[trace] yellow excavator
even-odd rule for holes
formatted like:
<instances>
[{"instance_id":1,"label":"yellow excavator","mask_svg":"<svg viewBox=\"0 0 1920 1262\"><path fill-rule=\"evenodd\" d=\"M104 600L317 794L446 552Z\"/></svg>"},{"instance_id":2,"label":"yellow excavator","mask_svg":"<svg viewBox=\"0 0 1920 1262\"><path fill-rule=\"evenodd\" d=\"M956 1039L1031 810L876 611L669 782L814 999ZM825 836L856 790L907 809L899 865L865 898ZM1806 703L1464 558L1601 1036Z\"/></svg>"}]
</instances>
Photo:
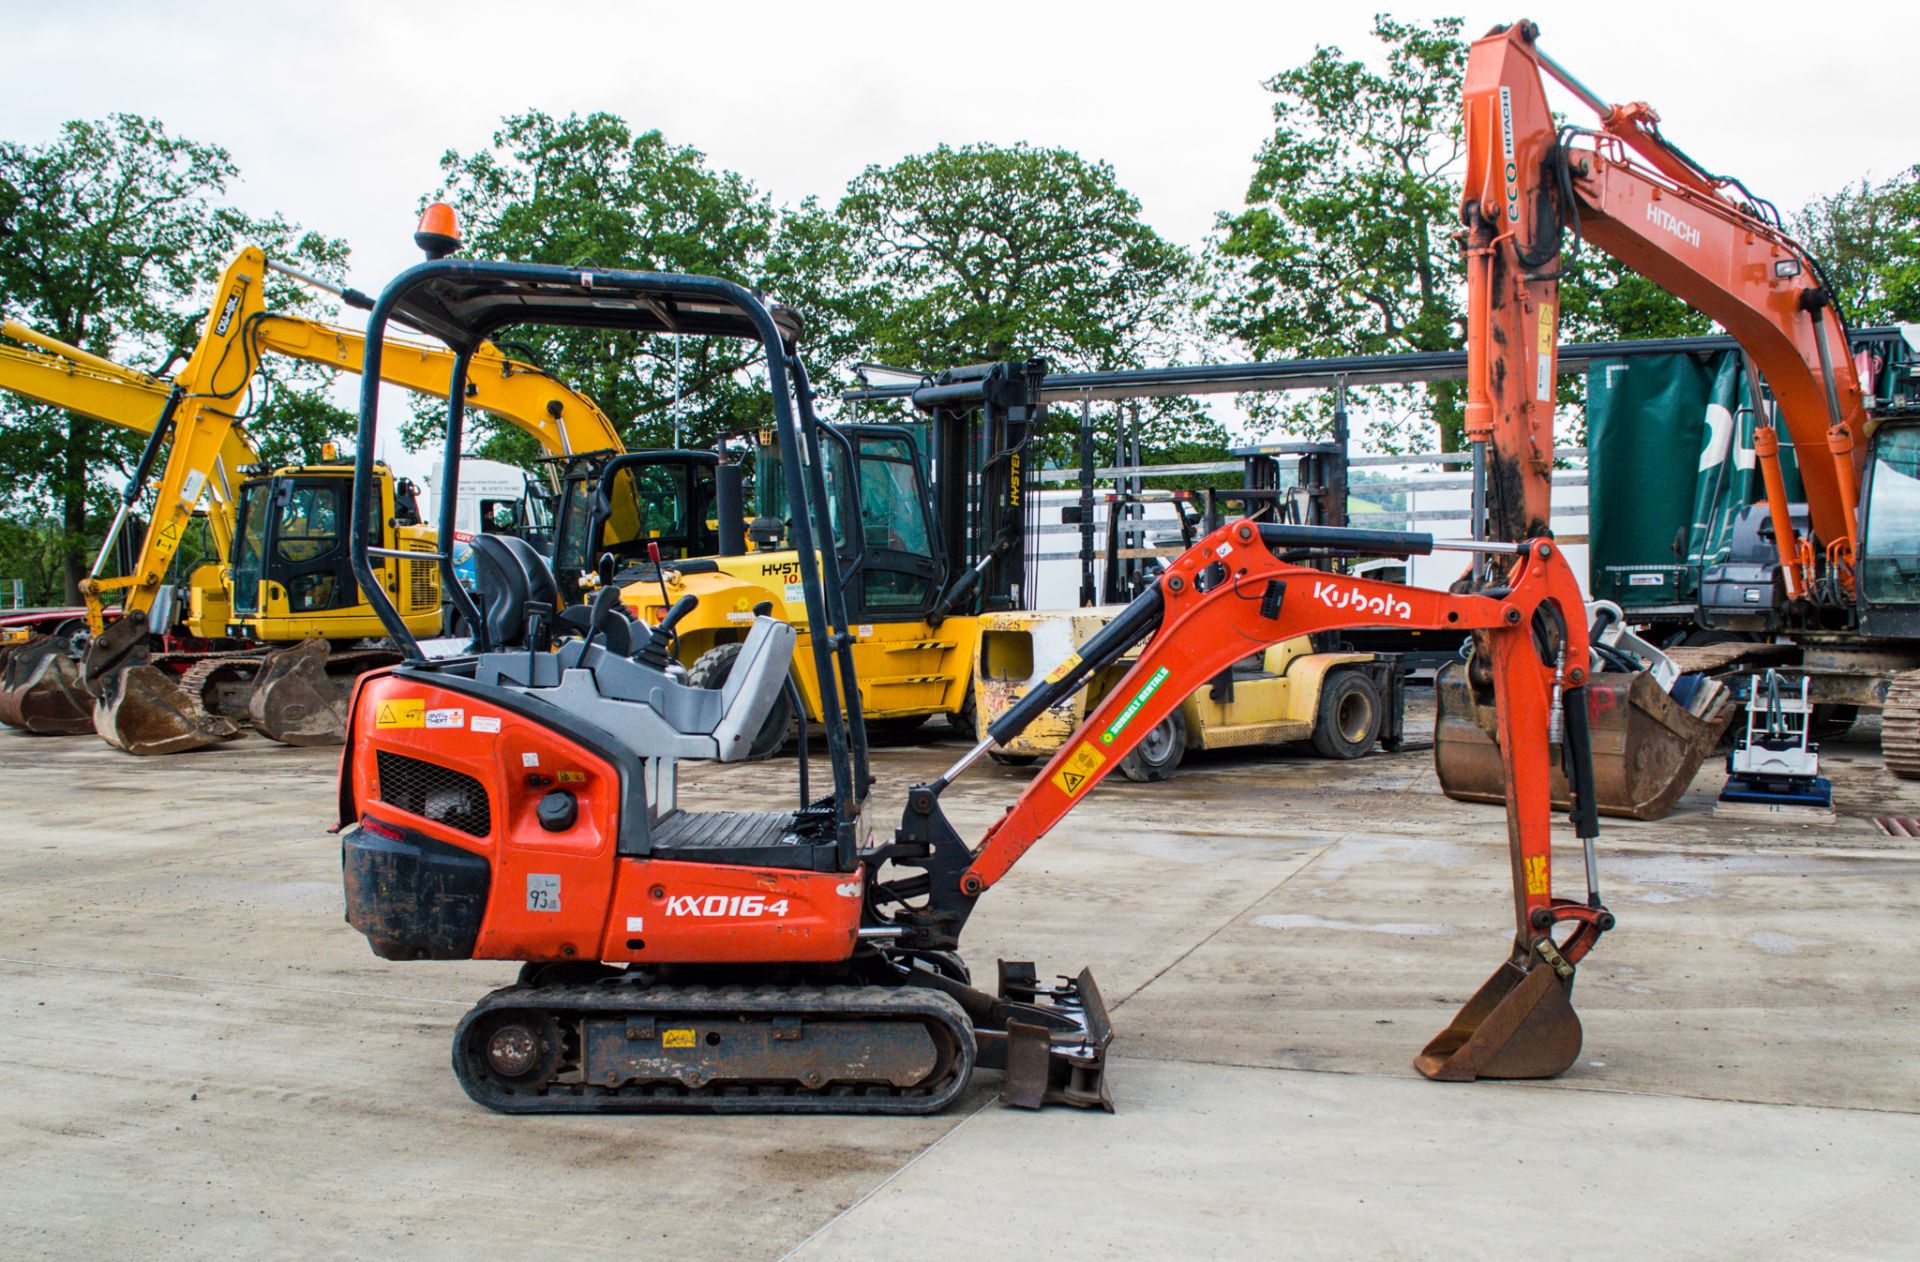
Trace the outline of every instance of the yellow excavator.
<instances>
[{"instance_id":1,"label":"yellow excavator","mask_svg":"<svg viewBox=\"0 0 1920 1262\"><path fill-rule=\"evenodd\" d=\"M354 332L266 310L263 284L270 268L364 306L365 295L324 285L249 248L225 269L200 343L172 383L159 382L15 325L7 332L45 353L11 352L36 372L0 382L23 394L149 432L149 441L84 592L87 634L16 650L0 683L0 719L38 731L97 730L112 743L135 753L179 752L231 738L246 721L274 739L303 744L337 743L351 675L389 660L386 650L347 647L385 633L347 566L346 547L352 490L350 461L261 470L239 425L262 356L269 353L355 372L364 362L364 338ZM511 360L489 344L473 354L462 404L498 416L533 436L550 453L567 458L620 451L618 433L593 402L530 365ZM431 635L441 622L437 540L420 521L410 486L379 470L378 574L412 630ZM443 349L395 342L382 357L382 380L444 398L455 358ZM224 564L200 567L190 579L185 610L171 609L166 579L194 513L202 502ZM164 442L168 450L137 560L124 578L99 577L153 470ZM196 644L168 642L175 615ZM122 602L109 624L107 601L117 594Z\"/></svg>"}]
</instances>

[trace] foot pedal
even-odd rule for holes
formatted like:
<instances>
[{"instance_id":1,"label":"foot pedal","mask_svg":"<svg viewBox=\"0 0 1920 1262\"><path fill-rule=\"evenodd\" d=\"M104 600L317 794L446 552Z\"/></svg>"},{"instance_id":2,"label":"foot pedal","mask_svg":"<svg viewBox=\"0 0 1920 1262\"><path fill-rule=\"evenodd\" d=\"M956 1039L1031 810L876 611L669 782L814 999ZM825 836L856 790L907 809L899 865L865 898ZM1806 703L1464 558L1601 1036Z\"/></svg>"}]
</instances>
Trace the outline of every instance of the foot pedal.
<instances>
[{"instance_id":1,"label":"foot pedal","mask_svg":"<svg viewBox=\"0 0 1920 1262\"><path fill-rule=\"evenodd\" d=\"M1105 1054L1114 1034L1103 1000L1089 969L1053 988L1039 984L1032 962L999 962L999 999L994 1014L1004 1020L1006 1077L1000 1100L1013 1106L1034 1109L1053 1103L1115 1111L1105 1079Z\"/></svg>"}]
</instances>

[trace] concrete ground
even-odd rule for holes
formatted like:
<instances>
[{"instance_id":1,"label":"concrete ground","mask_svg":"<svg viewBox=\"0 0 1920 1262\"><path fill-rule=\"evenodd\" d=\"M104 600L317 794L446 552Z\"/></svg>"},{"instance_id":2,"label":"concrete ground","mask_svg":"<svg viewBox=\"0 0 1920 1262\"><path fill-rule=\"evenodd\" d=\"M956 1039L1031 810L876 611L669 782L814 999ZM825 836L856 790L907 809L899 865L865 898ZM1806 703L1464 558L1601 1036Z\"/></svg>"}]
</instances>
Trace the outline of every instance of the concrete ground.
<instances>
[{"instance_id":1,"label":"concrete ground","mask_svg":"<svg viewBox=\"0 0 1920 1262\"><path fill-rule=\"evenodd\" d=\"M1919 858L1866 817L1920 814L1920 791L1883 775L1870 729L1829 749L1839 821L1759 824L1711 815L1722 772L1710 766L1668 821L1606 824L1602 880L1622 924L1581 969L1576 999L1588 1036L1577 1068L1553 1083L1433 1085L1408 1061L1502 957L1510 933L1502 813L1443 799L1424 751L1333 765L1299 755L1203 757L1169 785L1105 784L984 900L969 929L969 957L989 974L995 955L1038 960L1046 972L1093 966L1119 1028L1110 1075L1119 1114L1005 1109L987 1072L948 1114L932 1119L504 1118L470 1104L447 1069L450 1029L471 1001L512 977L511 965L383 963L342 920L331 806L334 755L244 739L218 751L140 762L89 739L0 734L0 884L9 905L0 925L0 1255L11 1257L512 1256L817 1259L1032 1257L1510 1257L1529 1251L1705 1258L1920 1257ZM950 744L878 751L873 827L889 829L905 789L954 757ZM962 834L977 835L1015 795L1026 774L983 764L946 795ZM694 806L791 791L791 765L688 768Z\"/></svg>"}]
</instances>

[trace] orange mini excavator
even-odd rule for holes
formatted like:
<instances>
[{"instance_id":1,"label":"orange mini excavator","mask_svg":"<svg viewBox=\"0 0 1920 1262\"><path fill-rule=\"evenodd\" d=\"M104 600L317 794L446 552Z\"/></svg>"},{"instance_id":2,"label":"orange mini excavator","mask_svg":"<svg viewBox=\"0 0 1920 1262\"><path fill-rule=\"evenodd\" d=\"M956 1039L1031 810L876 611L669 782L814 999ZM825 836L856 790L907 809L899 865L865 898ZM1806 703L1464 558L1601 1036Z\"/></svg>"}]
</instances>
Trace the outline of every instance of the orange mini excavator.
<instances>
[{"instance_id":1,"label":"orange mini excavator","mask_svg":"<svg viewBox=\"0 0 1920 1262\"><path fill-rule=\"evenodd\" d=\"M524 964L517 984L492 992L464 1017L454 1034L453 1067L464 1088L481 1104L506 1112L936 1112L960 1094L977 1067L1005 1070L1003 1099L1111 1107L1103 1061L1113 1031L1093 979L1042 982L1032 965L1001 962L996 991L976 989L957 951L964 924L981 896L1195 688L1263 646L1317 631L1364 625L1472 631L1497 701L1507 789L1516 937L1510 957L1415 1062L1429 1078L1550 1077L1579 1053L1581 1028L1568 999L1575 967L1613 922L1598 898L1584 688L1591 667L1579 589L1558 548L1549 541L1437 546L1427 535L1233 522L1202 539L949 770L911 790L904 818L890 840L859 836L868 775L842 592L859 580L859 512L831 514L835 437L816 417L797 349L798 317L739 288L707 277L442 260L415 267L388 288L369 326L369 358L391 317L443 337L463 355L508 323L568 324L758 340L763 348L806 625L742 610L736 669L720 689L691 687L672 658L671 635L693 597L682 597L654 626L619 613L611 585L593 603L586 634L555 643L549 578L530 556L525 575L479 592L475 653L455 659L424 658L360 679L351 713L339 791L347 919L387 959L507 959ZM815 654L833 787L816 796L802 752L797 800L756 810L693 811L677 804L679 759L743 759L762 716L785 687L795 651ZM976 846L963 842L941 812L941 792L997 740L1004 741L1145 639L1134 667ZM1436 546L1492 549L1511 560L1505 586L1457 596L1336 574L1300 563L1332 555L1421 555ZM1550 718L1557 699L1587 864L1587 898L1553 897L1549 802ZM366 387L358 446L369 488L378 390ZM449 409L447 452L460 450L460 411Z\"/></svg>"}]
</instances>

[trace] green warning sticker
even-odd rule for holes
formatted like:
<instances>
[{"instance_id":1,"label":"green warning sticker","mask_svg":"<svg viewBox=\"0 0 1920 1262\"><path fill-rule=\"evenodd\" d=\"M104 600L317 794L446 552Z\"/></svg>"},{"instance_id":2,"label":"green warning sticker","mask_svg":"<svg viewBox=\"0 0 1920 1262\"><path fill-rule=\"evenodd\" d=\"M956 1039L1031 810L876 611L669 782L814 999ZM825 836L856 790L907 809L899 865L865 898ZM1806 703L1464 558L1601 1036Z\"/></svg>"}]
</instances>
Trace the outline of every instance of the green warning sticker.
<instances>
[{"instance_id":1,"label":"green warning sticker","mask_svg":"<svg viewBox=\"0 0 1920 1262\"><path fill-rule=\"evenodd\" d=\"M1163 666L1157 669L1123 710L1118 714L1101 735L1101 743L1110 746L1169 676L1169 669Z\"/></svg>"}]
</instances>

